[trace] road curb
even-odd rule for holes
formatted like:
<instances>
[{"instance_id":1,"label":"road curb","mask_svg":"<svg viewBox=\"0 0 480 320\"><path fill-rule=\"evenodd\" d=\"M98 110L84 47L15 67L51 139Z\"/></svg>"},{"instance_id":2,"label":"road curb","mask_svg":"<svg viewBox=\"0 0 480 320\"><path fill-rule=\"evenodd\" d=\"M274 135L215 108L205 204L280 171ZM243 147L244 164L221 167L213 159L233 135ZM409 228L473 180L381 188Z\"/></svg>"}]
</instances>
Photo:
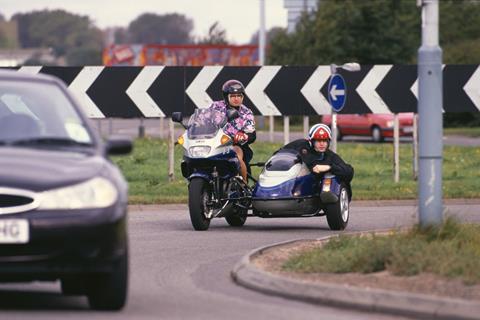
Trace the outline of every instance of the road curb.
<instances>
[{"instance_id":1,"label":"road curb","mask_svg":"<svg viewBox=\"0 0 480 320\"><path fill-rule=\"evenodd\" d=\"M323 282L310 282L283 277L263 270L257 267L251 262L253 258L272 248L290 245L296 242L304 241L307 239L297 239L270 245L255 249L245 256L235 266L231 272L231 276L236 283L247 288L265 293L283 297L317 304L353 308L362 310L433 319L460 319L464 320L479 319L480 311L480 304L466 300L431 296L429 295L379 289L363 288L347 285L339 285ZM321 241L327 241L336 235L315 239Z\"/></svg>"}]
</instances>

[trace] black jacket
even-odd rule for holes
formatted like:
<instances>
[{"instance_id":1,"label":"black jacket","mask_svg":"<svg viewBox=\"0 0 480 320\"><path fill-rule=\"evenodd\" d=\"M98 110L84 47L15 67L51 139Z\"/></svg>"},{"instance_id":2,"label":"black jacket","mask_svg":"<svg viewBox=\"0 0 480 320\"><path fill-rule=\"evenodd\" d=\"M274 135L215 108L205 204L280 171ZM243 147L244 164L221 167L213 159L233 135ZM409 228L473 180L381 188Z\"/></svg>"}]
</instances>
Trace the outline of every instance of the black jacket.
<instances>
[{"instance_id":1,"label":"black jacket","mask_svg":"<svg viewBox=\"0 0 480 320\"><path fill-rule=\"evenodd\" d=\"M352 166L344 162L339 155L328 149L326 152L322 153L316 152L308 140L302 139L293 141L283 147L283 149L293 149L299 152L303 162L304 162L311 171L315 165L330 165L331 169L330 172L336 176L342 181L346 183L350 190L350 183L354 175L354 170ZM321 172L319 176L324 175Z\"/></svg>"}]
</instances>

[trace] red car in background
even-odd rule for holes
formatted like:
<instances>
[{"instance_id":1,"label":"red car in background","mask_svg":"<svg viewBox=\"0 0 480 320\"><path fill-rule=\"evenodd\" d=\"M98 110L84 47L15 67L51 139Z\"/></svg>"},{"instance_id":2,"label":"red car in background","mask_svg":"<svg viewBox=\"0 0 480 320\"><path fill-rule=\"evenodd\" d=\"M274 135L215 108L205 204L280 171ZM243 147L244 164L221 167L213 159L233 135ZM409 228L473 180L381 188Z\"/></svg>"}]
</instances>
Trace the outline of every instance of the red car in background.
<instances>
[{"instance_id":1,"label":"red car in background","mask_svg":"<svg viewBox=\"0 0 480 320\"><path fill-rule=\"evenodd\" d=\"M371 136L374 142L379 142L383 141L385 137L393 137L394 121L394 114L337 114L337 139L341 140L343 136L349 135L364 136ZM413 132L413 123L414 113L398 113L399 123L399 136L412 136ZM331 126L331 115L325 115L321 118L323 123Z\"/></svg>"}]
</instances>

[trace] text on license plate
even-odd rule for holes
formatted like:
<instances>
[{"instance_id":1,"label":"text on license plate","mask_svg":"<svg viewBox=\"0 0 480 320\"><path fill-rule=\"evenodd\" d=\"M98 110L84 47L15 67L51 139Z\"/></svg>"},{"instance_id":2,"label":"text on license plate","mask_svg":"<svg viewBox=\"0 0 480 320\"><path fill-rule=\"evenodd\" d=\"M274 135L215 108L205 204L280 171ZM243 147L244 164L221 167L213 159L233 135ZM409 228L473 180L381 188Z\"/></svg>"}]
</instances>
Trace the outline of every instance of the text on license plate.
<instances>
[{"instance_id":1,"label":"text on license plate","mask_svg":"<svg viewBox=\"0 0 480 320\"><path fill-rule=\"evenodd\" d=\"M0 243L27 243L29 240L29 227L28 220L24 219L0 219Z\"/></svg>"}]
</instances>

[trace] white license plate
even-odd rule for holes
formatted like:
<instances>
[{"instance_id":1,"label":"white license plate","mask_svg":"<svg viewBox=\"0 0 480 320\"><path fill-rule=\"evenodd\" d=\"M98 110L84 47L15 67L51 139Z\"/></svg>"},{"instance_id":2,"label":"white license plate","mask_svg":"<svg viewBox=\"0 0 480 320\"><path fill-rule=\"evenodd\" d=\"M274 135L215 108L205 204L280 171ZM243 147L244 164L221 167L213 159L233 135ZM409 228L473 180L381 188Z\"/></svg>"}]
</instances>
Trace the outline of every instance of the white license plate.
<instances>
[{"instance_id":1,"label":"white license plate","mask_svg":"<svg viewBox=\"0 0 480 320\"><path fill-rule=\"evenodd\" d=\"M0 243L27 243L29 240L29 227L28 220L24 219L0 219Z\"/></svg>"},{"instance_id":2,"label":"white license plate","mask_svg":"<svg viewBox=\"0 0 480 320\"><path fill-rule=\"evenodd\" d=\"M409 126L410 127L404 127L403 130L405 133L412 133L413 131L413 127Z\"/></svg>"}]
</instances>

